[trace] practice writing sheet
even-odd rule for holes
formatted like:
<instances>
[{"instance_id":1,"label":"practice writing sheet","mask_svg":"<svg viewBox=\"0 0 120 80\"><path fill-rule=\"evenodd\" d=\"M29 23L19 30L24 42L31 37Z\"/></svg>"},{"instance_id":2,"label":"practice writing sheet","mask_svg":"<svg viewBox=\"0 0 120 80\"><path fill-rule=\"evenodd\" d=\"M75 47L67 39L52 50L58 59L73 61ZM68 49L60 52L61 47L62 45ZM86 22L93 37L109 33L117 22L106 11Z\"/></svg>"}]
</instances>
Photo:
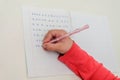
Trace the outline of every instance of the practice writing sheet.
<instances>
[{"instance_id":1,"label":"practice writing sheet","mask_svg":"<svg viewBox=\"0 0 120 80\"><path fill-rule=\"evenodd\" d=\"M48 52L44 50L41 46L42 45L42 41L45 35L48 31L48 30L55 29L63 29L67 31L70 31L71 29L71 25L70 16L68 12L67 11L59 10L53 10L41 9L43 10L34 9L24 8L23 11L24 26L25 42L25 46L26 56L28 72L28 76L32 77L45 76L56 75L71 74L72 72L63 64L57 60L58 56L59 55L54 53L56 52Z\"/></svg>"}]
</instances>

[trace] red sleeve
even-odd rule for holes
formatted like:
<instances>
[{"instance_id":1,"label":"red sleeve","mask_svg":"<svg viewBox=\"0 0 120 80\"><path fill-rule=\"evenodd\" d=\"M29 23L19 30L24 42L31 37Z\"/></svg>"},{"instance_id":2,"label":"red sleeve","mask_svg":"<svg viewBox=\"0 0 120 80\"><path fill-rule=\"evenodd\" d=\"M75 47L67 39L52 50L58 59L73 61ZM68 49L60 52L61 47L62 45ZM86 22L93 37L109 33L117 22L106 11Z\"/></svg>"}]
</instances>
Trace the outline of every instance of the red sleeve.
<instances>
[{"instance_id":1,"label":"red sleeve","mask_svg":"<svg viewBox=\"0 0 120 80\"><path fill-rule=\"evenodd\" d=\"M86 52L79 47L76 43L73 43L72 47L71 48L65 55L61 56L60 55L58 59L69 67L73 72L84 80L120 80L120 78L119 78L116 76L115 76L100 63L99 63L92 57L87 54L87 52Z\"/></svg>"}]
</instances>

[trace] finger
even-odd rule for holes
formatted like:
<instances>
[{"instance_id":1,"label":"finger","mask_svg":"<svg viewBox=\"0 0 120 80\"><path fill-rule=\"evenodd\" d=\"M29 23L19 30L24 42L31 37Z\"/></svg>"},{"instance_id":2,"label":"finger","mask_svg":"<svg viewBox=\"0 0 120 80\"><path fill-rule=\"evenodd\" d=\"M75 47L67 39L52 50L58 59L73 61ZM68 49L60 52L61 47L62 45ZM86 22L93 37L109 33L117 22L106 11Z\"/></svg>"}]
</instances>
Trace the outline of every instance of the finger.
<instances>
[{"instance_id":1,"label":"finger","mask_svg":"<svg viewBox=\"0 0 120 80\"><path fill-rule=\"evenodd\" d=\"M43 43L49 42L52 38L52 35L49 33L47 33L44 38L43 41Z\"/></svg>"},{"instance_id":2,"label":"finger","mask_svg":"<svg viewBox=\"0 0 120 80\"><path fill-rule=\"evenodd\" d=\"M44 49L51 51L56 51L56 49L55 44L48 43L44 43L43 46Z\"/></svg>"},{"instance_id":3,"label":"finger","mask_svg":"<svg viewBox=\"0 0 120 80\"><path fill-rule=\"evenodd\" d=\"M53 37L55 33L55 30L52 30L48 31L43 40L43 43L49 42Z\"/></svg>"},{"instance_id":4,"label":"finger","mask_svg":"<svg viewBox=\"0 0 120 80\"><path fill-rule=\"evenodd\" d=\"M48 31L48 32L45 36L43 40L43 44L44 43L48 42L54 38L56 38L66 33L64 30L61 30L56 29L52 30Z\"/></svg>"}]
</instances>

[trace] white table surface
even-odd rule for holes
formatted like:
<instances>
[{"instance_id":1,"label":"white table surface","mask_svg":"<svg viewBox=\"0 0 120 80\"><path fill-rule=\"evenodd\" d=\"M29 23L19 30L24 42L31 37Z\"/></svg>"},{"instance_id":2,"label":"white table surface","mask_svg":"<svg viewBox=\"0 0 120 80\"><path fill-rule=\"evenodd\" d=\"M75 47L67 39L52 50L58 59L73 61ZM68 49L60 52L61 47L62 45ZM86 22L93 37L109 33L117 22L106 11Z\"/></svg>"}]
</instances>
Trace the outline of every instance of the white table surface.
<instances>
[{"instance_id":1,"label":"white table surface","mask_svg":"<svg viewBox=\"0 0 120 80\"><path fill-rule=\"evenodd\" d=\"M94 15L98 15L107 16L109 20L109 24L111 32L112 32L113 44L119 59L119 63L120 61L120 38L120 4L120 0L0 0L0 80L79 80L79 78L74 75L53 76L51 77L33 78L28 78L27 76L27 72L25 58L24 45L23 34L23 30L22 11L22 6L31 6L43 8L58 8L67 10L72 11L79 11L85 13ZM116 75L120 75L119 73Z\"/></svg>"}]
</instances>

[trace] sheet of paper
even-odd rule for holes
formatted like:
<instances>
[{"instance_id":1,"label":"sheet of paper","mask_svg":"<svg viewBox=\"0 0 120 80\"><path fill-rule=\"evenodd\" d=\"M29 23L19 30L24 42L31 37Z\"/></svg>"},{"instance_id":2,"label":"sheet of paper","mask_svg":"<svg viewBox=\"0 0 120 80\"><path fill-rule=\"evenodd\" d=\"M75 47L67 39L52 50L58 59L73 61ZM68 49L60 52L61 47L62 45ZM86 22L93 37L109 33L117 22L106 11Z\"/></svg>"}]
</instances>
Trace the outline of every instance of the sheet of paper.
<instances>
[{"instance_id":1,"label":"sheet of paper","mask_svg":"<svg viewBox=\"0 0 120 80\"><path fill-rule=\"evenodd\" d=\"M58 61L57 56L58 58L58 54L57 54L53 52L48 52L44 50L41 46L42 45L42 41L44 37L48 30L53 29L63 29L67 31L70 31L71 27L70 16L68 12L61 10L52 10L42 9L28 8L24 8L23 11L24 26L25 44L26 58L27 62L28 76L31 77L47 76L58 75L70 74L72 73L65 65Z\"/></svg>"},{"instance_id":2,"label":"sheet of paper","mask_svg":"<svg viewBox=\"0 0 120 80\"><path fill-rule=\"evenodd\" d=\"M83 25L87 23L90 27L90 28L86 30L81 32L81 33L74 35L73 38L75 41L76 42L78 43L80 47L86 51L98 61L101 63L103 63L104 66L114 73L119 73L120 71L119 66L120 66L118 62L116 53L113 47L112 40L112 38L108 23L108 21L107 17L103 16L92 16L87 14L83 14L79 12L72 12L71 15L72 22L72 26L75 26L72 28L76 28Z\"/></svg>"},{"instance_id":3,"label":"sheet of paper","mask_svg":"<svg viewBox=\"0 0 120 80\"><path fill-rule=\"evenodd\" d=\"M91 27L90 28L86 30L72 36L71 37L77 44L91 55L97 60L102 63L109 69L113 72L118 73L116 72L120 72L118 66L117 57L113 48L111 35L109 30L108 25L107 18L102 16L94 16L82 14L78 12L69 12L61 10L55 10L47 9L49 10L44 9L34 8L24 8L23 11L24 32L25 45L26 59L28 72L28 76L31 77L49 76L62 75L69 74L73 74L63 63L59 62L57 58L58 56L59 55L53 52L48 52L46 51L41 47L43 38L49 29L63 29L67 31L70 31L77 28L87 24Z\"/></svg>"}]
</instances>

